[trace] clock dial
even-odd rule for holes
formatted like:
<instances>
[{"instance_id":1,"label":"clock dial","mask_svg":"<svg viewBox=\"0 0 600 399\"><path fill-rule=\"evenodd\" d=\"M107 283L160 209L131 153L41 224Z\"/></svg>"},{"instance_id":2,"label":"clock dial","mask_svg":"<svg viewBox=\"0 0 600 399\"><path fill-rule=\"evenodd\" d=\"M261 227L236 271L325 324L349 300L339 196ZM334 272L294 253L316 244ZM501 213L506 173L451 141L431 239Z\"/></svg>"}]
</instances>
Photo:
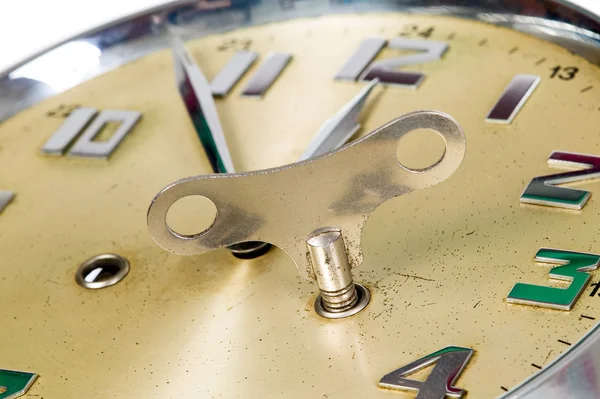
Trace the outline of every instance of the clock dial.
<instances>
[{"instance_id":1,"label":"clock dial","mask_svg":"<svg viewBox=\"0 0 600 399\"><path fill-rule=\"evenodd\" d=\"M600 70L597 65L556 44L508 28L463 18L387 11L305 17L236 29L186 41L185 46L212 86L216 109L237 172L277 167L298 161L321 126L373 79L379 78L362 110L357 138L412 110L435 109L453 116L465 132L468 149L461 167L441 184L388 201L372 212L362 232L363 263L353 271L355 281L368 289L372 298L366 309L340 321L321 317L312 309L319 287L300 278L291 258L277 247L254 259L238 259L225 249L194 256L173 255L159 247L148 233L146 214L151 200L163 187L183 177L214 173L178 90L171 50L165 47L27 108L0 123L0 201L0 296L4 343L0 364L0 387L3 370L26 370L29 394L47 397L295 397L300 391L304 397L497 397L511 390L574 346L600 319L597 226L600 220L595 167L600 154L598 97ZM444 146L436 135L414 133L399 141L398 159L406 165L426 166L438 159ZM212 211L204 208L185 212L182 228L203 231ZM576 167L565 177L549 166ZM596 393L586 374L580 377Z\"/></svg>"}]
</instances>

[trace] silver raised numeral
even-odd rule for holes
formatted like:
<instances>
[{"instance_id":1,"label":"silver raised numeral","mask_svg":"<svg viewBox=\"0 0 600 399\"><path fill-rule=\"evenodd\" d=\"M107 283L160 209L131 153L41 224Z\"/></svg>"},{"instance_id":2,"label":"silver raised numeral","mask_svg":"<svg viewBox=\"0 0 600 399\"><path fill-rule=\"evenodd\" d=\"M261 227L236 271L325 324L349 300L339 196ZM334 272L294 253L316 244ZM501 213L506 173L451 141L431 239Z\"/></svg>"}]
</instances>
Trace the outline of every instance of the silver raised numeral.
<instances>
[{"instance_id":1,"label":"silver raised numeral","mask_svg":"<svg viewBox=\"0 0 600 399\"><path fill-rule=\"evenodd\" d=\"M342 80L356 80L372 61L386 44L388 40L381 38L366 38L361 44L355 52L350 57L342 67L335 75L335 79Z\"/></svg>"},{"instance_id":2,"label":"silver raised numeral","mask_svg":"<svg viewBox=\"0 0 600 399\"><path fill-rule=\"evenodd\" d=\"M388 41L381 38L370 38L365 40L334 77L338 79L344 79L355 80L359 78L362 72L366 69L362 76L362 80L372 80L377 78L383 83L399 85L411 88L418 88L425 78L425 74L418 72L399 71L398 68L411 65L421 64L433 61L439 60L448 49L448 43L430 40L395 38ZM371 63L387 42L389 48L400 50L418 50L418 53L383 60Z\"/></svg>"},{"instance_id":3,"label":"silver raised numeral","mask_svg":"<svg viewBox=\"0 0 600 399\"><path fill-rule=\"evenodd\" d=\"M474 349L453 346L449 346L425 356L386 375L380 380L379 385L381 387L394 389L419 391L415 399L443 399L447 396L458 398L462 398L466 392L465 390L455 387L454 384L470 360L474 352ZM432 365L434 366L430 374L425 381L412 380L405 377Z\"/></svg>"},{"instance_id":4,"label":"silver raised numeral","mask_svg":"<svg viewBox=\"0 0 600 399\"><path fill-rule=\"evenodd\" d=\"M541 80L540 76L534 75L519 74L515 76L506 88L497 103L491 109L486 118L486 122L490 123L505 124L510 124L531 95Z\"/></svg>"},{"instance_id":5,"label":"silver raised numeral","mask_svg":"<svg viewBox=\"0 0 600 399\"><path fill-rule=\"evenodd\" d=\"M228 63L217 75L210 84L211 91L214 96L222 97L226 96L233 87L249 69L258 57L258 53L251 51L237 51Z\"/></svg>"},{"instance_id":6,"label":"silver raised numeral","mask_svg":"<svg viewBox=\"0 0 600 399\"><path fill-rule=\"evenodd\" d=\"M43 153L51 155L63 155L66 150L73 142L93 117L97 114L97 110L93 108L83 107L72 110L67 118L54 134L47 141L42 148Z\"/></svg>"},{"instance_id":7,"label":"silver raised numeral","mask_svg":"<svg viewBox=\"0 0 600 399\"><path fill-rule=\"evenodd\" d=\"M574 153L559 151L553 151L550 155L548 162L549 166L572 168L577 168L582 169L558 174L536 177L527 185L519 200L524 203L571 209L580 210L584 207L591 195L589 191L565 187L559 187L556 185L594 179L600 177L600 157L593 155Z\"/></svg>"},{"instance_id":8,"label":"silver raised numeral","mask_svg":"<svg viewBox=\"0 0 600 399\"><path fill-rule=\"evenodd\" d=\"M270 52L259 66L257 71L252 75L242 92L242 96L260 97L264 95L293 57L290 53L280 52ZM214 97L225 97L255 62L258 57L258 53L251 51L237 51L228 63L215 77L210 84L210 90Z\"/></svg>"},{"instance_id":9,"label":"silver raised numeral","mask_svg":"<svg viewBox=\"0 0 600 399\"><path fill-rule=\"evenodd\" d=\"M114 110L105 110L98 113L98 109L83 107L74 110L59 128L42 147L42 152L51 155L63 155L71 145L68 155L102 158L108 158L140 119L141 113L136 111ZM111 122L118 122L119 126L107 141L98 141L94 140L106 125Z\"/></svg>"},{"instance_id":10,"label":"silver raised numeral","mask_svg":"<svg viewBox=\"0 0 600 399\"><path fill-rule=\"evenodd\" d=\"M242 93L245 96L262 96L270 87L292 58L291 54L279 52L270 52L267 56L264 62L259 67L259 68L248 83Z\"/></svg>"}]
</instances>

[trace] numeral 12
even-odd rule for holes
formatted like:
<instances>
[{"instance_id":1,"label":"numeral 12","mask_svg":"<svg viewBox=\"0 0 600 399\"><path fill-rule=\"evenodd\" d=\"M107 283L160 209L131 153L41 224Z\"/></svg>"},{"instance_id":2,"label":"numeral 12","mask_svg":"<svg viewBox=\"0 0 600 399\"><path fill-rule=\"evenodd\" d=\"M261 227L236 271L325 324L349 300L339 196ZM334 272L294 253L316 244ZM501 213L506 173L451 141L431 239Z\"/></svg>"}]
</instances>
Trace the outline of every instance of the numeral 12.
<instances>
[{"instance_id":1,"label":"numeral 12","mask_svg":"<svg viewBox=\"0 0 600 399\"><path fill-rule=\"evenodd\" d=\"M381 83L393 84L415 88L419 87L426 75L419 72L398 71L398 68L411 65L421 64L433 61L439 60L448 49L448 44L444 42L428 40L396 38L388 40L381 38L367 38L361 44L336 74L334 79L347 80L356 80L362 75L363 80L379 79ZM419 53L372 62L377 55L386 44L389 48L400 50L419 50Z\"/></svg>"}]
</instances>

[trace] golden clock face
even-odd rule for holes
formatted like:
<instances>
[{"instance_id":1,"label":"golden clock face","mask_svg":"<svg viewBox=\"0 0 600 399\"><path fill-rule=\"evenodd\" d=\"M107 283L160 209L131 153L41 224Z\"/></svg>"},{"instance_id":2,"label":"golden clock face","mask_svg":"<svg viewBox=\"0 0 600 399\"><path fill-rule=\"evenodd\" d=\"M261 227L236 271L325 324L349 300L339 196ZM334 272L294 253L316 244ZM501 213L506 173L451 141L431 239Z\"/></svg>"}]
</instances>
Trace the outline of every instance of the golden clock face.
<instances>
[{"instance_id":1,"label":"golden clock face","mask_svg":"<svg viewBox=\"0 0 600 399\"><path fill-rule=\"evenodd\" d=\"M425 396L433 377L426 371L405 375L383 388L381 378L420 359L433 367L448 358L437 352L448 346L472 350L472 356L451 363L463 367L443 375L467 398L499 397L548 365L591 330L600 317L597 227L600 224L595 182L562 184L596 176L600 165L599 67L553 43L514 30L450 16L410 15L399 12L323 15L237 29L192 40L184 45L207 78L212 81L241 50L255 52L256 58L226 94L215 98L216 108L236 171L266 169L297 161L321 125L368 84L360 79L371 64L401 63L379 70L381 83L375 85L359 118L362 125L354 139L403 114L428 108L450 114L463 128L468 148L461 168L441 184L387 201L371 214L362 232L363 263L354 271L354 280L369 289L371 301L363 311L344 319L327 319L315 313L316 284L300 278L293 260L277 247L254 259L237 259L226 248L195 256L179 256L160 249L149 234L145 216L151 200L163 187L183 177L214 172L175 83L172 54L168 48L139 59L37 104L2 122L0 126L0 188L15 195L0 213L0 318L3 321L0 369L25 370L40 375L29 391L32 397L294 397L442 398L451 391ZM79 156L70 151L79 144L80 136L52 156L41 151L71 118L63 110L90 110L88 123L106 110L127 110L132 127L105 160ZM119 283L103 289L86 289L75 281L79 266L94 255L116 254L128 260L131 269ZM439 155L444 144L429 135L413 135L398 146L407 164L422 166ZM266 64L278 65L268 54L289 54L259 88L260 95L241 95ZM87 145L111 141L109 136L118 133L118 122L88 140ZM576 174L534 180L565 172L551 168L555 164L572 167ZM370 46L373 57L357 56L361 46ZM413 391L401 379L422 380ZM393 82L416 74L418 83ZM410 60L416 54L431 54L430 60ZM200 216L189 212L190 229ZM340 78L345 65L357 67Z\"/></svg>"}]
</instances>

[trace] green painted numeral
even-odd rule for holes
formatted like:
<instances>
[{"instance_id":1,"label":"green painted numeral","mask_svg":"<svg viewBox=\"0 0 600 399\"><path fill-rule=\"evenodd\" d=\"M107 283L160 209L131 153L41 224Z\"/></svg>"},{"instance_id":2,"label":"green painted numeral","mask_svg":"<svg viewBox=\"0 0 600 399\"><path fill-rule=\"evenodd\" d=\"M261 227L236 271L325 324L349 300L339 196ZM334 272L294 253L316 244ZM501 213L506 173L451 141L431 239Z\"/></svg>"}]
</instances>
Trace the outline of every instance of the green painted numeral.
<instances>
[{"instance_id":1,"label":"green painted numeral","mask_svg":"<svg viewBox=\"0 0 600 399\"><path fill-rule=\"evenodd\" d=\"M5 370L0 369L0 399L14 399L22 396L31 388L37 377L37 375L33 373Z\"/></svg>"},{"instance_id":2,"label":"green painted numeral","mask_svg":"<svg viewBox=\"0 0 600 399\"><path fill-rule=\"evenodd\" d=\"M557 264L562 265L550 269L550 278L570 281L571 283L566 289L520 283L515 284L507 298L507 302L528 305L564 310L571 310L574 305L588 283L591 277L587 272L596 270L600 263L600 255L545 248L541 248L534 257L537 262Z\"/></svg>"}]
</instances>

